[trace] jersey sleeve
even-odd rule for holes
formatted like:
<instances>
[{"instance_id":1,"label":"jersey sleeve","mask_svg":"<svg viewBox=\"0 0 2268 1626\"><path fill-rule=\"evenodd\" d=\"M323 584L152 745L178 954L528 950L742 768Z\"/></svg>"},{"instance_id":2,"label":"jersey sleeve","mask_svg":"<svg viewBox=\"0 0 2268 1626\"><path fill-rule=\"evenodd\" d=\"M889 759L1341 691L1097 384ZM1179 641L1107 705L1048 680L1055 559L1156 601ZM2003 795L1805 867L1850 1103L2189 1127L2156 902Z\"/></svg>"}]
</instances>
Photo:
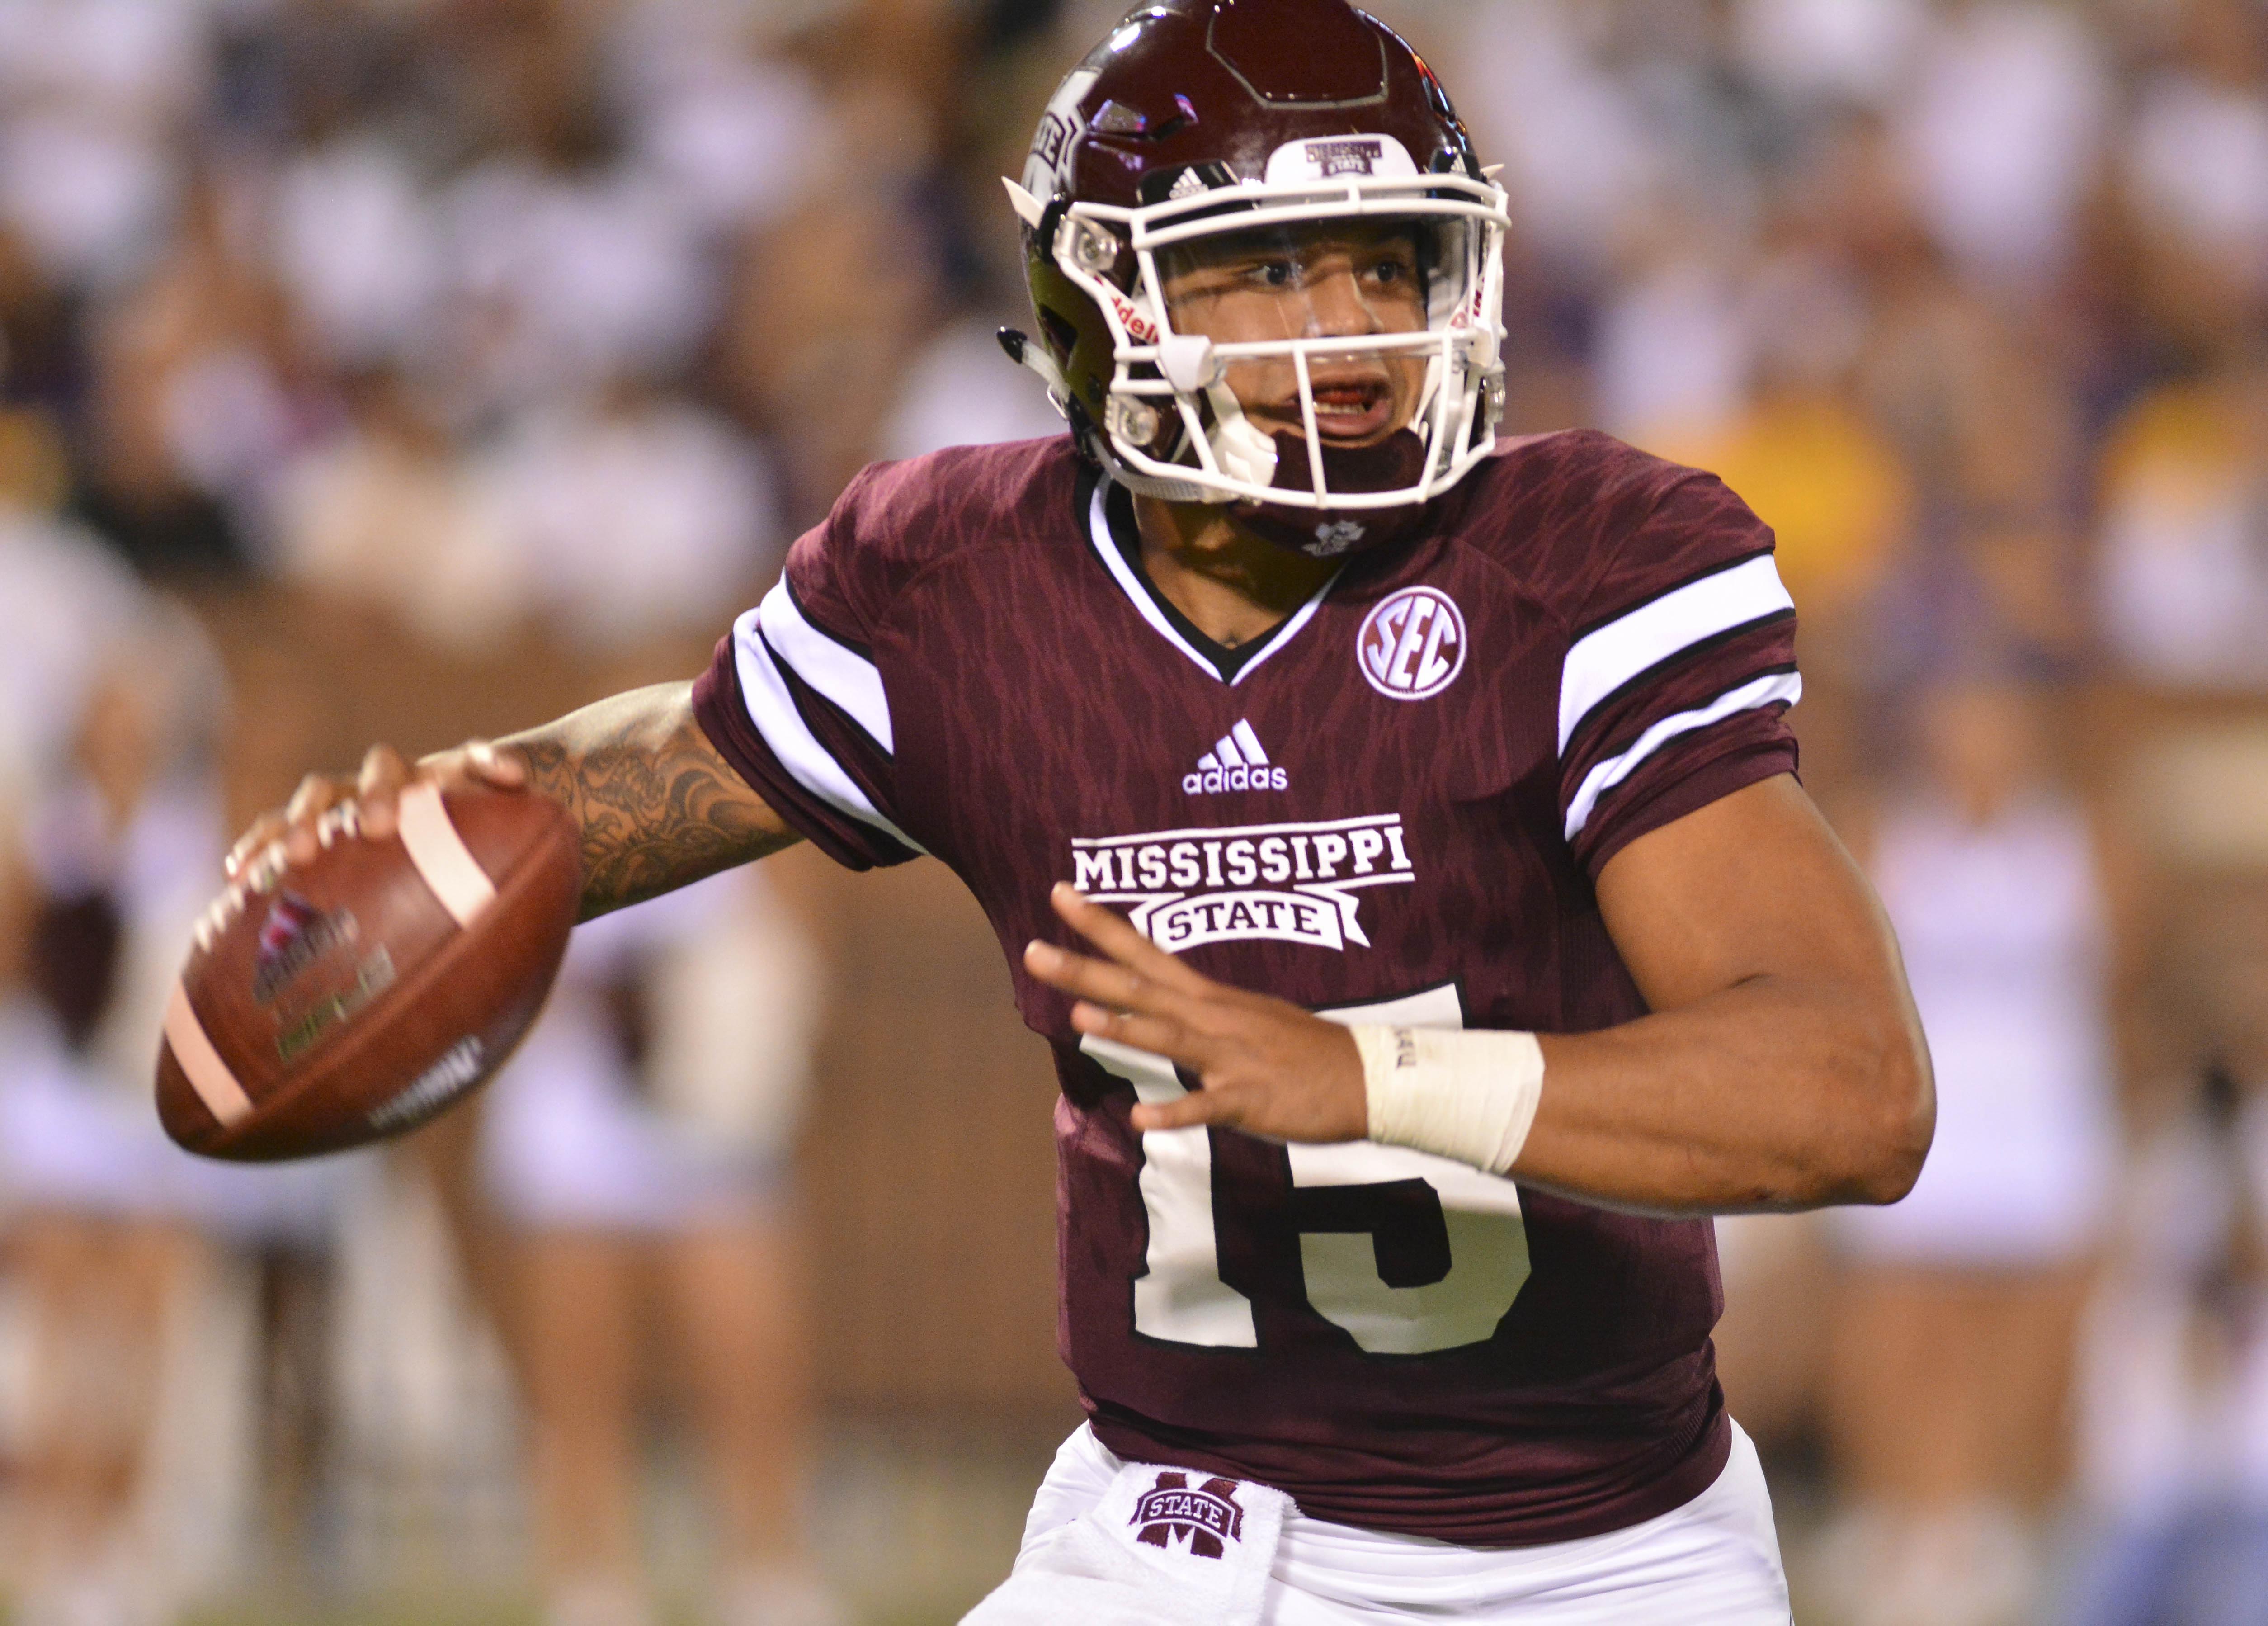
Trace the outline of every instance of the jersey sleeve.
<instances>
[{"instance_id":1,"label":"jersey sleeve","mask_svg":"<svg viewBox=\"0 0 2268 1626\"><path fill-rule=\"evenodd\" d=\"M902 863L925 851L898 821L895 734L887 690L873 653L872 632L887 606L890 586L883 551L861 537L860 502L872 471L848 487L827 521L797 541L778 582L756 607L740 616L694 688L695 715L711 743L788 824L844 866L858 869Z\"/></svg>"},{"instance_id":2,"label":"jersey sleeve","mask_svg":"<svg viewBox=\"0 0 2268 1626\"><path fill-rule=\"evenodd\" d=\"M1795 610L1776 570L1771 529L1714 476L1688 472L1675 481L1623 540L1590 589L1563 664L1557 715L1561 809L1565 839L1592 876L1628 842L1748 785L1795 769L1798 750L1784 714L1801 694L1794 653Z\"/></svg>"}]
</instances>

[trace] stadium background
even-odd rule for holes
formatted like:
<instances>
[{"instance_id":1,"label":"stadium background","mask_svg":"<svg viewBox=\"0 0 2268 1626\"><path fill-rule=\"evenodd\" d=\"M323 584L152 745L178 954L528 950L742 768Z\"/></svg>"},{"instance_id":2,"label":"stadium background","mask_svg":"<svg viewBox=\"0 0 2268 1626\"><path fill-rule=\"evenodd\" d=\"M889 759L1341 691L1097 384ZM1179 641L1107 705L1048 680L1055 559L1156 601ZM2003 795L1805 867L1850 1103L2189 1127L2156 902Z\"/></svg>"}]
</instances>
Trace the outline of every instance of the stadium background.
<instances>
[{"instance_id":1,"label":"stadium background","mask_svg":"<svg viewBox=\"0 0 2268 1626\"><path fill-rule=\"evenodd\" d=\"M1856 848L1902 870L1939 981L2049 989L2017 1002L2068 1066L1995 1118L1992 1068L1943 1081L1980 1100L2002 1167L1904 1233L1805 1219L1727 1225L1727 1387L1768 1450L1804 1622L2264 1619L2268 1542L2268 9L2255 0L1376 0L1438 66L1513 194L1512 431L1590 424L1724 474L1773 525L1804 623L1806 780ZM1049 432L1052 416L989 335L1023 316L1015 240L999 192L1057 75L1123 9L1097 0L0 0L0 806L31 847L122 686L142 697L147 755L209 764L231 827L376 738L416 751L527 723L629 683L686 676L858 466L954 441ZM865 1621L947 1621L1004 1571L1032 1483L1076 1408L1053 1351L1049 1069L1015 1024L981 919L936 866L852 879L799 852L776 866L824 972L792 1191L806 1245L821 1445L809 1494L819 1562ZM532 1620L520 1408L447 1207L462 1197L470 1114L364 1170L313 1230L204 1227L167 1282L158 1393L170 1426L201 1396L206 1449L144 1441L131 1498L168 1600L208 1621ZM67 1426L44 1387L30 1226L64 1195L0 1174L0 1530L20 1587L43 1438ZM692 1598L702 1526L680 1431L655 1426L645 1519L665 1592ZM2034 810L2081 844L1966 851L1923 814L1973 795ZM2146 1614L2148 1556L2173 1552L2191 1613ZM2046 1149L2021 1127L2043 1105L2103 1134ZM82 1088L130 1101L142 1080L90 1057ZM1887 1355L1914 1327L1959 1330L1939 1349Z\"/></svg>"}]
</instances>

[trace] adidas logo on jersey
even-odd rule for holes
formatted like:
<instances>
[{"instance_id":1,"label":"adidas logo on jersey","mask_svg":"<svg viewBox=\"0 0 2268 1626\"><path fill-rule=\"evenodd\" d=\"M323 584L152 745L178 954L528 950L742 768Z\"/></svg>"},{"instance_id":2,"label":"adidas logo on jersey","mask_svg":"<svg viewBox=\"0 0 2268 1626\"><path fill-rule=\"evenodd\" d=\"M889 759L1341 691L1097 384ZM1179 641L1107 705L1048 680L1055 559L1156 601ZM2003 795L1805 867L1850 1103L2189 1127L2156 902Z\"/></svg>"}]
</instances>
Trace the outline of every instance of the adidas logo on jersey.
<instances>
[{"instance_id":1,"label":"adidas logo on jersey","mask_svg":"<svg viewBox=\"0 0 2268 1626\"><path fill-rule=\"evenodd\" d=\"M1182 787L1187 795L1216 794L1227 791L1288 789L1288 776L1284 767L1272 765L1248 721L1241 720L1197 761L1196 771L1184 776Z\"/></svg>"}]
</instances>

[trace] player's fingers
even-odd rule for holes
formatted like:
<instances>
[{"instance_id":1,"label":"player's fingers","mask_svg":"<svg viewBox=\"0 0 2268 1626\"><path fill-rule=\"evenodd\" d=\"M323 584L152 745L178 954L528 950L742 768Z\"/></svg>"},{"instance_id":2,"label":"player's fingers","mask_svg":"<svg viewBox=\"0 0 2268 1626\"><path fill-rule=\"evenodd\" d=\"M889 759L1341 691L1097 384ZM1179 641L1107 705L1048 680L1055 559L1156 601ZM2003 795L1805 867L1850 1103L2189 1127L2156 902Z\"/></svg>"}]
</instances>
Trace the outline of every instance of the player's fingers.
<instances>
[{"instance_id":1,"label":"player's fingers","mask_svg":"<svg viewBox=\"0 0 2268 1626\"><path fill-rule=\"evenodd\" d=\"M392 834L395 827L397 797L409 773L407 765L396 750L383 744L372 747L365 754L357 780L356 799L360 807L362 828L366 836L381 839Z\"/></svg>"},{"instance_id":2,"label":"player's fingers","mask_svg":"<svg viewBox=\"0 0 2268 1626\"><path fill-rule=\"evenodd\" d=\"M1152 1105L1136 1105L1131 1112L1131 1123L1138 1131L1167 1130L1219 1124L1233 1124L1236 1116L1233 1104L1211 1091L1200 1090L1188 1094L1170 1102Z\"/></svg>"},{"instance_id":3,"label":"player's fingers","mask_svg":"<svg viewBox=\"0 0 2268 1626\"><path fill-rule=\"evenodd\" d=\"M311 821L335 802L341 794L339 784L328 775L311 773L303 778L287 803L284 816L286 822L296 824Z\"/></svg>"},{"instance_id":4,"label":"player's fingers","mask_svg":"<svg viewBox=\"0 0 2268 1626\"><path fill-rule=\"evenodd\" d=\"M463 758L468 771L471 776L494 787L509 789L524 788L528 782L528 769L525 759L516 751L499 748L490 742L481 740L468 743L464 748Z\"/></svg>"},{"instance_id":5,"label":"player's fingers","mask_svg":"<svg viewBox=\"0 0 2268 1626\"><path fill-rule=\"evenodd\" d=\"M1115 1009L1083 1001L1074 1006L1071 1014L1071 1026L1079 1032L1110 1040L1194 1068L1203 1067L1211 1055L1211 1041L1174 1018Z\"/></svg>"},{"instance_id":6,"label":"player's fingers","mask_svg":"<svg viewBox=\"0 0 2268 1626\"><path fill-rule=\"evenodd\" d=\"M1067 883L1058 883L1050 892L1050 904L1059 916L1112 957L1148 979L1187 993L1202 994L1217 986L1142 935L1123 916L1101 905L1091 902Z\"/></svg>"},{"instance_id":7,"label":"player's fingers","mask_svg":"<svg viewBox=\"0 0 2268 1626\"><path fill-rule=\"evenodd\" d=\"M282 815L270 811L261 814L232 846L224 859L224 872L226 878L234 879L254 855L283 834L286 824Z\"/></svg>"},{"instance_id":8,"label":"player's fingers","mask_svg":"<svg viewBox=\"0 0 2268 1626\"><path fill-rule=\"evenodd\" d=\"M1104 1006L1164 1016L1190 1014L1192 996L1121 965L1073 953L1035 940L1027 945L1025 958L1027 971L1050 986Z\"/></svg>"},{"instance_id":9,"label":"player's fingers","mask_svg":"<svg viewBox=\"0 0 2268 1626\"><path fill-rule=\"evenodd\" d=\"M303 778L286 806L280 834L291 861L303 863L312 860L320 846L316 831L317 822L335 806L343 794L341 786L328 775L310 774Z\"/></svg>"}]
</instances>

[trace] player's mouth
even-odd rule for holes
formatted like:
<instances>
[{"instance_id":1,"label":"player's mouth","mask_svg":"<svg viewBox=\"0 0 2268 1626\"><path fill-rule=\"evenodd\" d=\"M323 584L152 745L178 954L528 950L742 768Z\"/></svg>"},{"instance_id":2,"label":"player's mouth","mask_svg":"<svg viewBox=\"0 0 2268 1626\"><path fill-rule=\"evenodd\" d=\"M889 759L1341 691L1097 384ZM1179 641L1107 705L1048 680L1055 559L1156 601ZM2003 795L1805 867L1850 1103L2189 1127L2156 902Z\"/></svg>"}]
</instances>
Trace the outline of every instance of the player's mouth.
<instances>
[{"instance_id":1,"label":"player's mouth","mask_svg":"<svg viewBox=\"0 0 2268 1626\"><path fill-rule=\"evenodd\" d=\"M1351 444L1373 441L1392 428L1395 413L1394 389L1383 378L1315 379L1311 385L1317 432L1323 441ZM1296 403L1290 404L1285 414L1296 423L1301 421Z\"/></svg>"}]
</instances>

